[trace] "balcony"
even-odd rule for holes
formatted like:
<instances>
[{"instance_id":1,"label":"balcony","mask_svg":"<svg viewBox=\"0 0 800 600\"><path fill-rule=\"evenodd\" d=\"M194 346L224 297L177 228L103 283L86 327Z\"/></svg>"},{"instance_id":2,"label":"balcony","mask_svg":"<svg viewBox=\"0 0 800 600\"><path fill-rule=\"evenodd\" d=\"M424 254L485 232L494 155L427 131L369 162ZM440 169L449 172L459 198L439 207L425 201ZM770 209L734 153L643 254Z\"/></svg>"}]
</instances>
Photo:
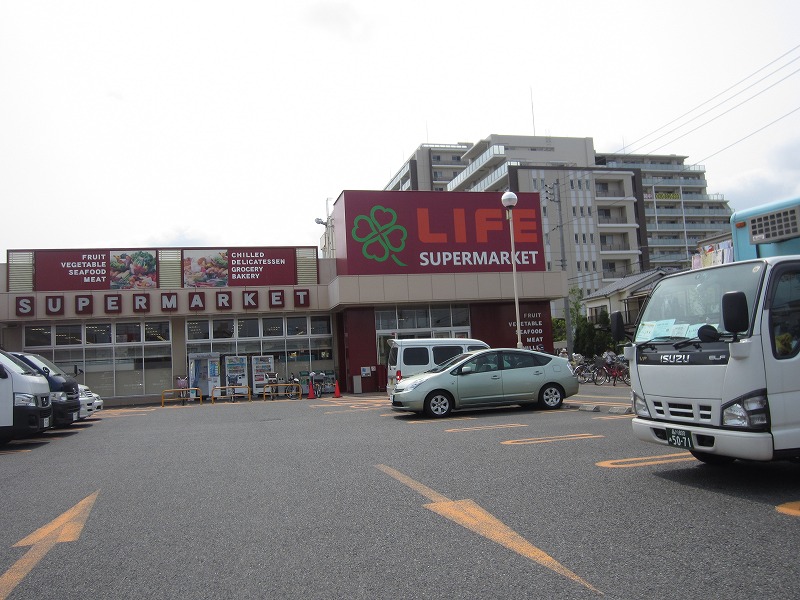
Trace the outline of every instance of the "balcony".
<instances>
[{"instance_id":1,"label":"balcony","mask_svg":"<svg viewBox=\"0 0 800 600\"><path fill-rule=\"evenodd\" d=\"M494 145L490 147L460 172L447 186L447 191L453 191L462 190L468 188L467 183L472 179L479 179L478 174L482 171L491 169L495 165L499 165L505 160L505 147L501 145Z\"/></svg>"},{"instance_id":2,"label":"balcony","mask_svg":"<svg viewBox=\"0 0 800 600\"><path fill-rule=\"evenodd\" d=\"M605 244L601 243L600 246L601 251L605 251L612 252L610 251L621 252L630 252L631 250L630 245L625 243L611 244Z\"/></svg>"},{"instance_id":3,"label":"balcony","mask_svg":"<svg viewBox=\"0 0 800 600\"><path fill-rule=\"evenodd\" d=\"M704 179L696 178L679 178L675 179L669 178L643 178L642 181L643 185L647 186L664 187L668 186L691 187L707 187L707 181Z\"/></svg>"},{"instance_id":4,"label":"balcony","mask_svg":"<svg viewBox=\"0 0 800 600\"><path fill-rule=\"evenodd\" d=\"M632 163L608 162L605 167L625 169L637 168L643 171L668 171L679 172L683 171L688 172L705 172L705 165L686 165L666 164L644 163Z\"/></svg>"}]
</instances>

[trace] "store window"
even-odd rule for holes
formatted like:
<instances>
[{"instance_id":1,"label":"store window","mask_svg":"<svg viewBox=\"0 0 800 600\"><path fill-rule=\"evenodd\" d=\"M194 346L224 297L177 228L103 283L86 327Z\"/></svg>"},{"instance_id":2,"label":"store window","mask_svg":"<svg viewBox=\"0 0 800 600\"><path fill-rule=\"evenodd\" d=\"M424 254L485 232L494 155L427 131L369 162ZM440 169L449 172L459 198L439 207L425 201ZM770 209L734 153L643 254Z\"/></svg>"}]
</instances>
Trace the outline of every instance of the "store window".
<instances>
[{"instance_id":1,"label":"store window","mask_svg":"<svg viewBox=\"0 0 800 600\"><path fill-rule=\"evenodd\" d=\"M55 337L57 346L72 345L78 345L82 344L82 327L79 323L75 325L56 325Z\"/></svg>"},{"instance_id":2,"label":"store window","mask_svg":"<svg viewBox=\"0 0 800 600\"><path fill-rule=\"evenodd\" d=\"M103 323L101 324L87 324L85 330L86 344L112 344L112 327L111 323Z\"/></svg>"},{"instance_id":3,"label":"store window","mask_svg":"<svg viewBox=\"0 0 800 600\"><path fill-rule=\"evenodd\" d=\"M190 340L206 340L210 339L209 322L205 320L201 321L187 321L187 338Z\"/></svg>"},{"instance_id":4,"label":"store window","mask_svg":"<svg viewBox=\"0 0 800 600\"><path fill-rule=\"evenodd\" d=\"M287 327L286 332L287 336L307 335L308 331L307 323L307 319L304 315L303 317L287 317L286 322Z\"/></svg>"},{"instance_id":5,"label":"store window","mask_svg":"<svg viewBox=\"0 0 800 600\"><path fill-rule=\"evenodd\" d=\"M239 319L237 322L237 338L256 338L260 337L259 330L259 321L256 317L251 319Z\"/></svg>"},{"instance_id":6,"label":"store window","mask_svg":"<svg viewBox=\"0 0 800 600\"><path fill-rule=\"evenodd\" d=\"M283 320L281 317L271 317L262 319L263 337L274 337L278 336L282 337L284 335Z\"/></svg>"},{"instance_id":7,"label":"store window","mask_svg":"<svg viewBox=\"0 0 800 600\"><path fill-rule=\"evenodd\" d=\"M331 335L331 326L330 317L326 316L313 316L310 318L311 328L311 335Z\"/></svg>"},{"instance_id":8,"label":"store window","mask_svg":"<svg viewBox=\"0 0 800 600\"><path fill-rule=\"evenodd\" d=\"M26 326L24 330L24 342L26 347L48 346L52 346L51 333L51 326Z\"/></svg>"},{"instance_id":9,"label":"store window","mask_svg":"<svg viewBox=\"0 0 800 600\"><path fill-rule=\"evenodd\" d=\"M170 331L169 322L165 321L160 321L158 322L146 322L144 326L145 330L145 342L166 342L170 340Z\"/></svg>"},{"instance_id":10,"label":"store window","mask_svg":"<svg viewBox=\"0 0 800 600\"><path fill-rule=\"evenodd\" d=\"M470 324L470 317L469 310L468 306L452 306L452 323L453 327L468 327Z\"/></svg>"},{"instance_id":11,"label":"store window","mask_svg":"<svg viewBox=\"0 0 800 600\"><path fill-rule=\"evenodd\" d=\"M397 316L395 308L375 310L376 324L376 329L380 330L393 329L397 329Z\"/></svg>"},{"instance_id":12,"label":"store window","mask_svg":"<svg viewBox=\"0 0 800 600\"><path fill-rule=\"evenodd\" d=\"M213 319L213 339L229 339L234 337L234 319Z\"/></svg>"},{"instance_id":13,"label":"store window","mask_svg":"<svg viewBox=\"0 0 800 600\"><path fill-rule=\"evenodd\" d=\"M410 307L406 308L402 308L398 310L398 329L414 329L430 327L430 321L427 306L426 308L416 307Z\"/></svg>"},{"instance_id":14,"label":"store window","mask_svg":"<svg viewBox=\"0 0 800 600\"><path fill-rule=\"evenodd\" d=\"M431 308L430 315L431 313L431 323L432 327L450 327L452 324L450 306L442 308Z\"/></svg>"},{"instance_id":15,"label":"store window","mask_svg":"<svg viewBox=\"0 0 800 600\"><path fill-rule=\"evenodd\" d=\"M117 323L116 326L115 341L117 344L124 343L130 343L141 342L142 339L141 334L141 323Z\"/></svg>"}]
</instances>

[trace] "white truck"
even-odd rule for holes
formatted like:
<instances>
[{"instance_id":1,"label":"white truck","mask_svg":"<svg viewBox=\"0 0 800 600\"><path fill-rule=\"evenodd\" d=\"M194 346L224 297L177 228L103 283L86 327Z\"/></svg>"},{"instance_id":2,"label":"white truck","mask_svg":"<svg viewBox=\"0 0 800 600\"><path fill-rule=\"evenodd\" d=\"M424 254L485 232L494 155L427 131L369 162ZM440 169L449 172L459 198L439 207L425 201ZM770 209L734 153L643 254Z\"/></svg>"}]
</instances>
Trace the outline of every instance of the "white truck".
<instances>
[{"instance_id":1,"label":"white truck","mask_svg":"<svg viewBox=\"0 0 800 600\"><path fill-rule=\"evenodd\" d=\"M52 407L50 403L50 387L44 376L34 372L32 368L5 351L0 350L0 445L12 439L38 434L52 426Z\"/></svg>"},{"instance_id":2,"label":"white truck","mask_svg":"<svg viewBox=\"0 0 800 600\"><path fill-rule=\"evenodd\" d=\"M634 434L642 440L686 450L706 464L725 464L737 459L764 461L800 458L800 230L800 200L792 200L735 213L731 218L735 262L670 275L657 282L637 322L632 343L623 350L630 363ZM611 321L614 338L621 340L624 334L621 314L613 313Z\"/></svg>"}]
</instances>

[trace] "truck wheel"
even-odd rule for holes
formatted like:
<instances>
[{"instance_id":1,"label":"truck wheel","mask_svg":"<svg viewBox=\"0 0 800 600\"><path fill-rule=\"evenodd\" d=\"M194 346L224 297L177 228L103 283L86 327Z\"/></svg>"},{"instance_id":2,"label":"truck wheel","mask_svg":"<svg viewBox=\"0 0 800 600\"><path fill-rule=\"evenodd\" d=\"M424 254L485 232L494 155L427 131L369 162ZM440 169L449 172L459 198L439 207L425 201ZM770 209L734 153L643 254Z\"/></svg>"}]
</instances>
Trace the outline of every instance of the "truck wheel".
<instances>
[{"instance_id":1,"label":"truck wheel","mask_svg":"<svg viewBox=\"0 0 800 600\"><path fill-rule=\"evenodd\" d=\"M429 394L425 399L424 406L425 414L429 416L438 418L445 417L452 411L453 403L453 399L447 392L441 391L436 391Z\"/></svg>"},{"instance_id":2,"label":"truck wheel","mask_svg":"<svg viewBox=\"0 0 800 600\"><path fill-rule=\"evenodd\" d=\"M718 466L719 465L727 465L733 463L736 459L732 457L713 454L695 451L690 451L694 458L706 464Z\"/></svg>"},{"instance_id":3,"label":"truck wheel","mask_svg":"<svg viewBox=\"0 0 800 600\"><path fill-rule=\"evenodd\" d=\"M551 383L544 386L540 391L538 405L545 409L556 409L561 406L564 398L564 391L560 386Z\"/></svg>"}]
</instances>

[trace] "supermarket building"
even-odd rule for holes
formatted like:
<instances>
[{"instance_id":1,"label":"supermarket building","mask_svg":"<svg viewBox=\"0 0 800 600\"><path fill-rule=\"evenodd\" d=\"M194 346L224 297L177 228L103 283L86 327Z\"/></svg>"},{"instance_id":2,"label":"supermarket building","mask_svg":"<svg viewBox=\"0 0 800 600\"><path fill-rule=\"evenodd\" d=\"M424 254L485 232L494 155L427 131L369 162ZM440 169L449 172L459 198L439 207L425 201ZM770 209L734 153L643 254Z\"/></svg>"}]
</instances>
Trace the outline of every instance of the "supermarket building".
<instances>
[{"instance_id":1,"label":"supermarket building","mask_svg":"<svg viewBox=\"0 0 800 600\"><path fill-rule=\"evenodd\" d=\"M47 357L104 397L109 405L153 402L181 376L188 374L192 385L207 393L217 385L246 385L259 392L266 376L306 378L309 372L323 372L345 392L379 393L385 390L387 340L394 337L475 337L495 347L516 346L517 329L508 219L497 192L450 192L343 191L337 199L327 223L334 258L319 259L316 247L137 248L8 250L7 263L0 266L0 344L6 350L34 352ZM550 302L567 294L566 274L546 270L539 193L520 193L513 215L520 327L524 347L553 351Z\"/></svg>"}]
</instances>

